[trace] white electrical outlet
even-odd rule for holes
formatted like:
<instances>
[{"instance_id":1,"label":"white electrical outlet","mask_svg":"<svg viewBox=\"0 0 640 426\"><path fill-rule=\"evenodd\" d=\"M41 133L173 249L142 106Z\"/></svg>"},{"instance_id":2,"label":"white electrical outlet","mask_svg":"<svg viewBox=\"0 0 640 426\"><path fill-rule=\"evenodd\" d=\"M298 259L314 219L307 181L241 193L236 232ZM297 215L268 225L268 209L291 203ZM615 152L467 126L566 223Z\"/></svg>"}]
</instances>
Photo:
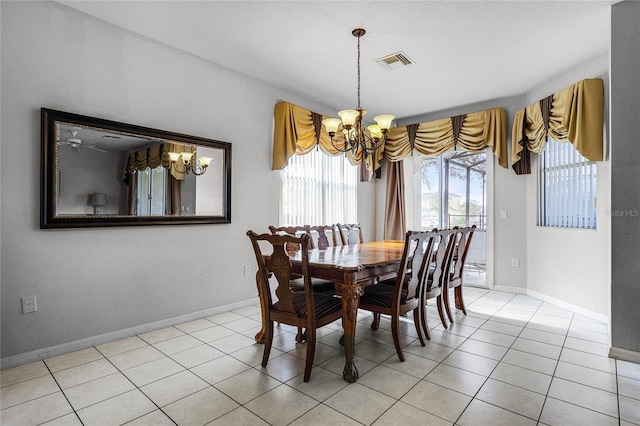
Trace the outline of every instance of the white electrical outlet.
<instances>
[{"instance_id":1,"label":"white electrical outlet","mask_svg":"<svg viewBox=\"0 0 640 426\"><path fill-rule=\"evenodd\" d=\"M22 313L24 314L31 313L37 311L37 302L35 294L34 296L27 297L23 297L21 298L22 302Z\"/></svg>"},{"instance_id":2,"label":"white electrical outlet","mask_svg":"<svg viewBox=\"0 0 640 426\"><path fill-rule=\"evenodd\" d=\"M506 209L502 209L501 211L500 209L500 217L503 218L507 218L508 216L508 211Z\"/></svg>"},{"instance_id":3,"label":"white electrical outlet","mask_svg":"<svg viewBox=\"0 0 640 426\"><path fill-rule=\"evenodd\" d=\"M512 258L511 263L513 268L514 267L519 267L520 265L520 263L519 258Z\"/></svg>"},{"instance_id":4,"label":"white electrical outlet","mask_svg":"<svg viewBox=\"0 0 640 426\"><path fill-rule=\"evenodd\" d=\"M251 273L251 266L249 265L245 265L244 268L244 274L245 276L249 276Z\"/></svg>"}]
</instances>

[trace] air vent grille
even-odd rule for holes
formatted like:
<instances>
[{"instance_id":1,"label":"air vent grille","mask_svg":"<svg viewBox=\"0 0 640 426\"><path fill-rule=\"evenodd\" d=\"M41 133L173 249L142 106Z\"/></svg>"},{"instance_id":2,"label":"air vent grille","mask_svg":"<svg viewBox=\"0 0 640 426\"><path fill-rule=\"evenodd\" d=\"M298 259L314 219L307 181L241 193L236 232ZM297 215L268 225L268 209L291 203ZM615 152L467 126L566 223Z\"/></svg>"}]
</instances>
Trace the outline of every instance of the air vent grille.
<instances>
[{"instance_id":1,"label":"air vent grille","mask_svg":"<svg viewBox=\"0 0 640 426\"><path fill-rule=\"evenodd\" d=\"M414 63L404 52L398 52L378 59L375 61L384 68L388 70L392 70L404 67L410 65Z\"/></svg>"}]
</instances>

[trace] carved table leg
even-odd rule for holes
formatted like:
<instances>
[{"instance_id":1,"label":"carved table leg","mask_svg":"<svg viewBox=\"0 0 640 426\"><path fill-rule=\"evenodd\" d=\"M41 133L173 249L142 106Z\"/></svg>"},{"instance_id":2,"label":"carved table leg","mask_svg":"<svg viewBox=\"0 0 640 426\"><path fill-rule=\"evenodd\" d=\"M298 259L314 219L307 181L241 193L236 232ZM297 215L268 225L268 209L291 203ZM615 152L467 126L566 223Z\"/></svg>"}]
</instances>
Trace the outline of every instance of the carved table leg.
<instances>
[{"instance_id":1,"label":"carved table leg","mask_svg":"<svg viewBox=\"0 0 640 426\"><path fill-rule=\"evenodd\" d=\"M358 286L349 284L343 285L336 282L336 289L338 294L342 296L343 319L344 335L345 365L343 372L343 378L348 382L355 382L359 376L358 371L353 361L355 340L355 333L357 318L357 312L359 304L359 299L362 292L362 288Z\"/></svg>"}]
</instances>

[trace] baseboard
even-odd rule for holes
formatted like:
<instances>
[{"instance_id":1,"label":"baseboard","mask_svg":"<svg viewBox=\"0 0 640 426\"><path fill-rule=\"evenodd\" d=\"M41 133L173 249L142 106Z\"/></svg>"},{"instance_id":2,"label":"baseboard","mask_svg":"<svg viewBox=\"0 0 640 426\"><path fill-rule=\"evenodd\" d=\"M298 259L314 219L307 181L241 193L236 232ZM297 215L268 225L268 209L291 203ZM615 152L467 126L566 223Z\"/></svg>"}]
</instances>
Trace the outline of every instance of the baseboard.
<instances>
[{"instance_id":1,"label":"baseboard","mask_svg":"<svg viewBox=\"0 0 640 426\"><path fill-rule=\"evenodd\" d=\"M146 324L112 332L102 334L83 339L44 348L0 359L0 370L14 367L72 352L149 332L202 318L219 314L255 304L257 299L253 298L248 300L191 313Z\"/></svg>"},{"instance_id":2,"label":"baseboard","mask_svg":"<svg viewBox=\"0 0 640 426\"><path fill-rule=\"evenodd\" d=\"M609 357L612 358L624 361L632 362L633 363L640 364L640 352L633 351L614 347L611 347L609 351Z\"/></svg>"},{"instance_id":3,"label":"baseboard","mask_svg":"<svg viewBox=\"0 0 640 426\"><path fill-rule=\"evenodd\" d=\"M493 288L494 291L506 292L510 293L525 294L528 292L525 288L517 287L494 285Z\"/></svg>"},{"instance_id":4,"label":"baseboard","mask_svg":"<svg viewBox=\"0 0 640 426\"><path fill-rule=\"evenodd\" d=\"M552 297L532 290L526 290L526 294L541 300L561 307L567 309L591 319L595 320L608 325L609 323L609 319L607 315L596 312Z\"/></svg>"}]
</instances>

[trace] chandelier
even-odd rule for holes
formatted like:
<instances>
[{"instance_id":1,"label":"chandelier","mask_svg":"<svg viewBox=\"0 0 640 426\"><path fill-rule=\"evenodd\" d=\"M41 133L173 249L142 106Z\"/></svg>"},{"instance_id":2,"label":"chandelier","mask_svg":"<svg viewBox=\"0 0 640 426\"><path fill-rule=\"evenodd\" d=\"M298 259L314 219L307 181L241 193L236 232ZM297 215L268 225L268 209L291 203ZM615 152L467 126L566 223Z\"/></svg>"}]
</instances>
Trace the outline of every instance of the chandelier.
<instances>
[{"instance_id":1,"label":"chandelier","mask_svg":"<svg viewBox=\"0 0 640 426\"><path fill-rule=\"evenodd\" d=\"M322 122L331 139L331 143L336 150L343 152L353 151L354 153L361 149L364 155L370 155L378 149L384 142L386 134L391 125L392 121L395 117L389 114L384 114L373 117L377 124L370 125L365 129L363 123L363 118L367 111L361 108L360 97L360 38L367 32L361 28L357 28L352 31L352 35L357 37L357 108L354 110L343 110L338 113L341 119L335 118L325 118ZM342 134L336 135L341 124L342 126Z\"/></svg>"},{"instance_id":2,"label":"chandelier","mask_svg":"<svg viewBox=\"0 0 640 426\"><path fill-rule=\"evenodd\" d=\"M204 174L212 160L212 157L199 157L197 162L193 152L184 151L186 152L168 152L171 162L171 164L178 173L192 173L197 176Z\"/></svg>"}]
</instances>

